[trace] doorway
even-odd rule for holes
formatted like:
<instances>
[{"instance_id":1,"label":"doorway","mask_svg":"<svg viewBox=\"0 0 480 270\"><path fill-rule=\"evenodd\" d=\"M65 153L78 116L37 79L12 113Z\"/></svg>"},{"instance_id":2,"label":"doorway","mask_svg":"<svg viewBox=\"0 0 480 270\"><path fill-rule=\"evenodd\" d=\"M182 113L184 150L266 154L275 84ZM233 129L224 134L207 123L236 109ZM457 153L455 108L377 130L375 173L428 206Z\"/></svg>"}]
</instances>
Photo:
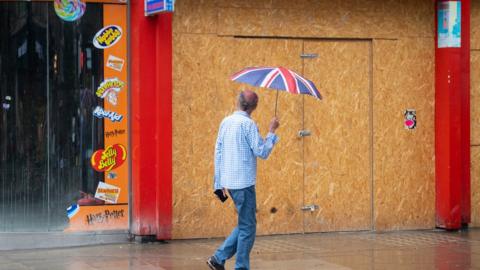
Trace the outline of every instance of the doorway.
<instances>
[{"instance_id":1,"label":"doorway","mask_svg":"<svg viewBox=\"0 0 480 270\"><path fill-rule=\"evenodd\" d=\"M227 58L220 77L226 77L230 70L238 70L247 66L284 66L302 74L316 84L325 99L318 100L310 96L292 95L281 91L278 103L278 115L282 124L278 132L281 141L267 161L259 161L257 191L257 217L259 234L274 234L300 232L354 231L373 229L373 158L372 93L372 45L370 40L318 40L259 38L234 38L226 41L226 47L242 57L233 57L230 63ZM261 125L269 122L273 114L276 95L275 90L263 89L255 89L260 96L261 103L252 117ZM238 85L232 84L221 88L238 88Z\"/></svg>"}]
</instances>

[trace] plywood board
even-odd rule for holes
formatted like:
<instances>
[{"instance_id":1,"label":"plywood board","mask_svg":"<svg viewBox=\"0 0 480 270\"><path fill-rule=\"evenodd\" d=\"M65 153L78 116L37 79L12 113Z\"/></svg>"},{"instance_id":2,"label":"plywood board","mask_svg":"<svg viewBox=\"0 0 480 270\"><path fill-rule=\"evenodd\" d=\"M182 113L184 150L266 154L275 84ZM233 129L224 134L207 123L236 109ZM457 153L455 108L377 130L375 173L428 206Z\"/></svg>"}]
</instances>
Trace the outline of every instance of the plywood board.
<instances>
[{"instance_id":1,"label":"plywood board","mask_svg":"<svg viewBox=\"0 0 480 270\"><path fill-rule=\"evenodd\" d=\"M380 230L432 228L435 226L434 220L435 186L434 172L435 168L434 157L434 46L430 39L402 39L397 41L375 40L373 44L373 74L374 82L373 86L374 152L374 189L375 229ZM404 129L404 112L407 108L416 110L417 128L413 130Z\"/></svg>"},{"instance_id":2,"label":"plywood board","mask_svg":"<svg viewBox=\"0 0 480 270\"><path fill-rule=\"evenodd\" d=\"M173 33L184 33L211 34L217 32L217 10L215 1L182 0L175 2L175 10L173 18Z\"/></svg>"},{"instance_id":3,"label":"plywood board","mask_svg":"<svg viewBox=\"0 0 480 270\"><path fill-rule=\"evenodd\" d=\"M476 145L480 145L480 84L480 51L471 51L471 87L470 91L471 103L471 144Z\"/></svg>"},{"instance_id":4,"label":"plywood board","mask_svg":"<svg viewBox=\"0 0 480 270\"><path fill-rule=\"evenodd\" d=\"M218 1L218 34L223 35L248 36L273 36L306 37L351 38L387 38L410 37L434 37L434 3L430 1L360 1L356 0L342 1L261 1L257 6L255 1Z\"/></svg>"},{"instance_id":5,"label":"plywood board","mask_svg":"<svg viewBox=\"0 0 480 270\"><path fill-rule=\"evenodd\" d=\"M305 129L310 130L312 135L304 138L305 164L305 205L315 204L319 206L319 210L305 213L305 232L334 231L367 230L372 229L371 221L372 205L371 149L370 100L370 41L305 41L305 53L311 53L318 54L318 58L305 60L305 76L316 82L325 100L319 101L309 97L305 97Z\"/></svg>"},{"instance_id":6,"label":"plywood board","mask_svg":"<svg viewBox=\"0 0 480 270\"><path fill-rule=\"evenodd\" d=\"M480 147L476 146L471 148L471 220L470 227L480 227Z\"/></svg>"},{"instance_id":7,"label":"plywood board","mask_svg":"<svg viewBox=\"0 0 480 270\"><path fill-rule=\"evenodd\" d=\"M300 69L301 62L299 55L301 48L301 41L222 38L211 35L174 34L173 146L173 238L182 238L226 236L236 224L236 215L231 200L223 205L213 197L213 153L218 127L222 119L234 111L236 95L247 86L228 81L229 76L244 67L255 65L283 65ZM257 182L257 206L258 234L302 232L302 218L300 210L302 194L301 163L301 143L294 137L301 124L301 98L282 95L279 102L279 114L282 125L278 133L281 139L268 160L259 162ZM258 123L261 133L265 136L269 120L273 116L275 95L273 90L255 89L260 97L260 104L252 116Z\"/></svg>"}]
</instances>

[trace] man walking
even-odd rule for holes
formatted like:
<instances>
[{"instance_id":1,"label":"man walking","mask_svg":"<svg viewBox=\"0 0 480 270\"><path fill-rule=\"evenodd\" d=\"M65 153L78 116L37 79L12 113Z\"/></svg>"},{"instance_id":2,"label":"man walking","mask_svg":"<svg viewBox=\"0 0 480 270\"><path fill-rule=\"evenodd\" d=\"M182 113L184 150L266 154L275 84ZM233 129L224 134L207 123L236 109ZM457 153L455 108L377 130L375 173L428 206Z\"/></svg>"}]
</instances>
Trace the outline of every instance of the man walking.
<instances>
[{"instance_id":1,"label":"man walking","mask_svg":"<svg viewBox=\"0 0 480 270\"><path fill-rule=\"evenodd\" d=\"M257 158L267 159L279 137L274 134L280 123L275 116L271 121L268 135L263 139L255 122L249 117L256 108L258 103L258 96L253 91L245 90L238 97L237 106L238 110L223 120L220 126L215 148L215 165L214 186L215 190L222 190L224 194L228 191L234 202L238 215L238 224L213 256L208 259L207 264L212 270L223 270L225 262L236 254L235 270L250 270L249 256L255 240L256 228L256 195L255 191Z\"/></svg>"}]
</instances>

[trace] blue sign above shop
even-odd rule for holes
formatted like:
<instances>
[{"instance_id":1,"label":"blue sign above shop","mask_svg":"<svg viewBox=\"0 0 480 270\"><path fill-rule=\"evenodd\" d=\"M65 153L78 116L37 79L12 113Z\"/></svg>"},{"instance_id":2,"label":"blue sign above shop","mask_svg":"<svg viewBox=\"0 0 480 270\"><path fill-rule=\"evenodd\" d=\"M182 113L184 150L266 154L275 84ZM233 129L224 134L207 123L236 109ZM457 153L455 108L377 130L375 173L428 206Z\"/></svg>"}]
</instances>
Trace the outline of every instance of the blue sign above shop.
<instances>
[{"instance_id":1,"label":"blue sign above shop","mask_svg":"<svg viewBox=\"0 0 480 270\"><path fill-rule=\"evenodd\" d=\"M157 13L172 12L174 11L174 0L145 0L145 14L146 16L153 15Z\"/></svg>"}]
</instances>

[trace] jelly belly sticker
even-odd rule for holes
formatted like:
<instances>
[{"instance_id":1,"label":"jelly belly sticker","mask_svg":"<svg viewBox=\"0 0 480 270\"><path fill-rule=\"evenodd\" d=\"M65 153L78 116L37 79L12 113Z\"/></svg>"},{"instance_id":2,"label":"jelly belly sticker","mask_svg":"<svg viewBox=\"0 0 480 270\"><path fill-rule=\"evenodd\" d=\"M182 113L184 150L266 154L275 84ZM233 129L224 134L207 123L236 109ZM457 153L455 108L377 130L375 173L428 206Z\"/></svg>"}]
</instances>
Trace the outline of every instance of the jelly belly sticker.
<instances>
[{"instance_id":1,"label":"jelly belly sticker","mask_svg":"<svg viewBox=\"0 0 480 270\"><path fill-rule=\"evenodd\" d=\"M121 72L123 69L124 63L124 59L111 55L109 55L107 61L106 66L114 70Z\"/></svg>"},{"instance_id":2,"label":"jelly belly sticker","mask_svg":"<svg viewBox=\"0 0 480 270\"><path fill-rule=\"evenodd\" d=\"M64 20L69 22L74 21L82 17L85 12L86 8L86 4L82 2L79 0L55 0L54 3L54 8L57 15L59 17Z\"/></svg>"},{"instance_id":3,"label":"jelly belly sticker","mask_svg":"<svg viewBox=\"0 0 480 270\"><path fill-rule=\"evenodd\" d=\"M410 129L411 130L416 128L417 121L416 118L416 111L411 109L407 109L404 113L404 125L406 129Z\"/></svg>"},{"instance_id":4,"label":"jelly belly sticker","mask_svg":"<svg viewBox=\"0 0 480 270\"><path fill-rule=\"evenodd\" d=\"M70 220L73 217L79 212L80 208L78 204L72 204L71 206L67 208L67 215Z\"/></svg>"},{"instance_id":5,"label":"jelly belly sticker","mask_svg":"<svg viewBox=\"0 0 480 270\"><path fill-rule=\"evenodd\" d=\"M118 198L120 193L120 188L103 182L99 182L95 195L95 198L103 200L106 202L111 203L117 203Z\"/></svg>"},{"instance_id":6,"label":"jelly belly sticker","mask_svg":"<svg viewBox=\"0 0 480 270\"><path fill-rule=\"evenodd\" d=\"M123 115L121 115L115 112L104 110L102 107L98 106L94 109L93 114L94 116L101 119L103 118L107 118L109 119L113 122L119 122L123 119Z\"/></svg>"},{"instance_id":7,"label":"jelly belly sticker","mask_svg":"<svg viewBox=\"0 0 480 270\"><path fill-rule=\"evenodd\" d=\"M118 104L118 98L117 96L120 91L125 85L125 83L117 78L111 78L103 81L97 89L96 94L97 96L102 98L104 99L106 98L109 103L115 106Z\"/></svg>"},{"instance_id":8,"label":"jelly belly sticker","mask_svg":"<svg viewBox=\"0 0 480 270\"><path fill-rule=\"evenodd\" d=\"M103 28L99 31L96 34L93 39L93 43L95 47L99 49L103 49L108 48L114 45L121 39L122 35L122 30L120 26L114 25L110 25Z\"/></svg>"},{"instance_id":9,"label":"jelly belly sticker","mask_svg":"<svg viewBox=\"0 0 480 270\"><path fill-rule=\"evenodd\" d=\"M91 158L91 164L94 169L99 172L108 172L120 166L125 162L127 155L126 149L123 145L119 144L116 144L109 146L105 149L101 149L94 152Z\"/></svg>"}]
</instances>

